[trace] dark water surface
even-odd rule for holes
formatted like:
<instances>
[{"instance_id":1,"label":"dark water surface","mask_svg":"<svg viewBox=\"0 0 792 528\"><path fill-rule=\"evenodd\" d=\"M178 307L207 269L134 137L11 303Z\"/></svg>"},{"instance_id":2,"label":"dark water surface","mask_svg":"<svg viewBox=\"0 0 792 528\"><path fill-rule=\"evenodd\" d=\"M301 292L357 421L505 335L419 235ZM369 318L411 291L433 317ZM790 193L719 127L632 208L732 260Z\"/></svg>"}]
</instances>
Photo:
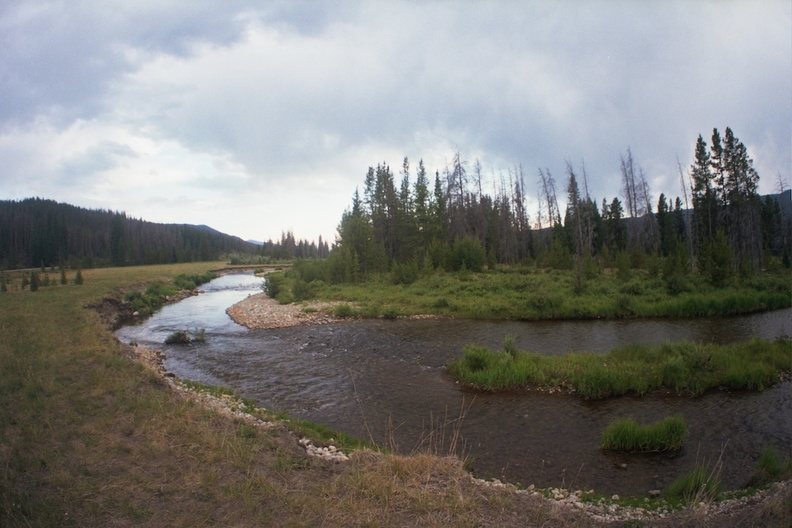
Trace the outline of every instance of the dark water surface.
<instances>
[{"instance_id":1,"label":"dark water surface","mask_svg":"<svg viewBox=\"0 0 792 528\"><path fill-rule=\"evenodd\" d=\"M228 275L203 286L205 293L166 307L140 325L119 329L118 338L163 349L166 369L184 379L228 386L264 407L290 413L384 445L392 443L402 452L429 447L445 452L452 443L454 430L458 428L460 454L469 455L476 474L526 485L590 488L605 494L638 495L664 487L702 463L711 467L721 458L720 478L727 490L744 486L761 451L773 442L782 454L792 448L792 382L786 382L759 393L716 393L693 399L674 396L628 397L590 403L571 396L554 394L480 394L462 390L445 370L444 363L461 355L463 346L472 343L498 347L507 333L516 336L519 348L554 355L574 351L602 352L631 343L653 344L682 339L723 343L755 336L769 338L792 334L792 309L741 317L680 320L552 322L522 322L451 320L390 321L376 320L341 322L331 325L251 331L231 321L224 309L260 289L262 279L247 275ZM604 453L597 448L601 431L616 417L633 416L640 424L658 420L673 413L684 416L689 428L683 451L672 455L620 455ZM163 346L165 336L176 330L206 328L206 343L183 346Z\"/></svg>"}]
</instances>

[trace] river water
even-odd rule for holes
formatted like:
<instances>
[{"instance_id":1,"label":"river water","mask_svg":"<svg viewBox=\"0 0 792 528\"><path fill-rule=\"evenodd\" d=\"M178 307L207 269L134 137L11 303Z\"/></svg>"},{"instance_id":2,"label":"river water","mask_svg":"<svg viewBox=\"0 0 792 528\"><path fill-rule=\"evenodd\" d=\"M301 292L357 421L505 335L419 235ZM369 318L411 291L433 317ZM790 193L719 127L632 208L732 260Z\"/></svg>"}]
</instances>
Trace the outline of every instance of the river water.
<instances>
[{"instance_id":1,"label":"river water","mask_svg":"<svg viewBox=\"0 0 792 528\"><path fill-rule=\"evenodd\" d=\"M714 393L696 398L654 395L587 402L570 395L521 393L480 394L464 390L449 375L443 365L461 355L464 345L474 343L498 348L507 334L515 335L520 349L555 355L573 351L603 352L631 343L653 344L681 339L722 343L754 337L773 338L792 334L792 309L741 317L683 320L528 322L453 320L381 320L343 321L328 325L251 331L231 321L224 309L261 289L262 279L249 275L225 275L203 286L204 293L168 306L139 325L120 328L118 338L161 349L165 355L164 367L181 378L230 387L263 407L284 412L408 453L421 448L446 453L451 449L471 460L471 468L477 475L529 486L592 489L604 494L639 495L663 488L701 463L717 472L726 490L744 486L761 451L773 443L783 455L792 450L792 382L785 382L759 393ZM630 416L644 424L672 414L682 415L689 426L684 448L675 454L627 455L602 452L598 447L600 433L614 418ZM163 345L166 336L177 330L206 328L206 342L175 346Z\"/></svg>"}]
</instances>

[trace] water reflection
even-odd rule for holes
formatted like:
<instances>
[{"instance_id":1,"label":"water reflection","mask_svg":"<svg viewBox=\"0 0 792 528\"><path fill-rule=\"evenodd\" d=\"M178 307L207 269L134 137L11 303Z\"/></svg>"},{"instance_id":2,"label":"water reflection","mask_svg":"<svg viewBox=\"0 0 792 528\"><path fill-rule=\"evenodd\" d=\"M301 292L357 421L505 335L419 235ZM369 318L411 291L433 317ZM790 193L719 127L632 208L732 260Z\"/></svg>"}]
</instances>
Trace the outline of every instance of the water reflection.
<instances>
[{"instance_id":1,"label":"water reflection","mask_svg":"<svg viewBox=\"0 0 792 528\"><path fill-rule=\"evenodd\" d=\"M790 334L790 310L744 317L683 320L554 322L530 323L495 321L446 320L341 322L333 325L250 331L232 322L224 309L260 289L261 280L252 276L224 276L205 286L206 293L167 307L141 325L119 330L119 338L161 347L166 355L165 368L181 377L206 383L227 385L266 407L282 410L382 444L393 442L406 453L420 446L448 447L454 421L464 413L461 428L462 454L471 456L475 472L527 485L589 487L603 493L638 494L664 487L699 463L713 464L722 456L721 480L728 489L743 486L761 450L772 442L781 448L792 446L792 382L788 382L759 394L713 394L694 399L672 396L616 399L603 402L585 402L571 396L538 394L474 394L458 387L442 365L460 355L463 346L471 342L498 347L506 334L514 335L520 348L548 354L562 354L571 350L602 352L629 343L653 344L668 340L688 339L709 342L725 342L756 336L771 338ZM672 455L625 456L602 453L597 447L602 429L616 417L633 416L641 423L657 420L670 414L681 414L690 427L683 451ZM207 328L207 343L175 347L160 345L174 330Z\"/></svg>"}]
</instances>

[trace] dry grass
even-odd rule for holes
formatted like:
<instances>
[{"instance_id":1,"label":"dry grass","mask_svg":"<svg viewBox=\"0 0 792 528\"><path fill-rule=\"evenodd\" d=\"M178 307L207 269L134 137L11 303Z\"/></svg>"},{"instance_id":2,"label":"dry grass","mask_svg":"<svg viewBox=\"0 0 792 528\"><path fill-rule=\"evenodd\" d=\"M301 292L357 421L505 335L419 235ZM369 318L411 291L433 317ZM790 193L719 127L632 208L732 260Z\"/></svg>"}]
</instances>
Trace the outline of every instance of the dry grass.
<instances>
[{"instance_id":1,"label":"dry grass","mask_svg":"<svg viewBox=\"0 0 792 528\"><path fill-rule=\"evenodd\" d=\"M217 263L84 271L85 284L43 288L37 292L11 291L0 295L0 526L26 526L371 526L592 526L598 523L580 513L537 497L476 485L457 458L417 454L409 457L360 452L347 464L334 463L308 457L284 425L258 427L203 407L174 389L153 371L130 359L130 349L116 341L95 312L82 308L124 288L185 273L198 273L217 267Z\"/></svg>"}]
</instances>

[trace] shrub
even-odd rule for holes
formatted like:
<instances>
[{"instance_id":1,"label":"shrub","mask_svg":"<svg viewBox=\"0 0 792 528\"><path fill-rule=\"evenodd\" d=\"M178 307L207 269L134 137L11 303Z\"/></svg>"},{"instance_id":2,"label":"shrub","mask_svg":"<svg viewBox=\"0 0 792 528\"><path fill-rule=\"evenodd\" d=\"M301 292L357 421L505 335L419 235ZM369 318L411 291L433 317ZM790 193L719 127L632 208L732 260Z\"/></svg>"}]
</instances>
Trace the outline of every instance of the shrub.
<instances>
[{"instance_id":1,"label":"shrub","mask_svg":"<svg viewBox=\"0 0 792 528\"><path fill-rule=\"evenodd\" d=\"M192 341L190 337L186 331L181 330L172 333L167 336L165 340L165 344L188 344Z\"/></svg>"},{"instance_id":2,"label":"shrub","mask_svg":"<svg viewBox=\"0 0 792 528\"><path fill-rule=\"evenodd\" d=\"M440 297L436 299L432 305L432 307L437 308L446 308L450 307L450 304L447 298L443 297Z\"/></svg>"},{"instance_id":3,"label":"shrub","mask_svg":"<svg viewBox=\"0 0 792 528\"><path fill-rule=\"evenodd\" d=\"M344 303L345 304L340 304L335 307L333 311L334 316L341 318L347 318L355 316L355 312L352 307L348 304Z\"/></svg>"},{"instance_id":4,"label":"shrub","mask_svg":"<svg viewBox=\"0 0 792 528\"><path fill-rule=\"evenodd\" d=\"M283 285L285 278L282 274L269 274L265 279L262 285L262 288L267 295L272 298L276 298L281 293Z\"/></svg>"},{"instance_id":5,"label":"shrub","mask_svg":"<svg viewBox=\"0 0 792 528\"><path fill-rule=\"evenodd\" d=\"M529 298L529 303L531 307L541 314L546 315L546 316L558 311L564 303L562 297L557 294L542 290L537 292Z\"/></svg>"},{"instance_id":6,"label":"shrub","mask_svg":"<svg viewBox=\"0 0 792 528\"><path fill-rule=\"evenodd\" d=\"M309 283L299 277L294 283L292 287L292 294L295 301L299 301L311 299L316 296L316 292L313 283Z\"/></svg>"},{"instance_id":7,"label":"shrub","mask_svg":"<svg viewBox=\"0 0 792 528\"><path fill-rule=\"evenodd\" d=\"M390 275L392 283L397 285L401 284L406 285L413 284L418 279L420 271L417 261L414 259L407 263L396 263L394 264Z\"/></svg>"},{"instance_id":8,"label":"shrub","mask_svg":"<svg viewBox=\"0 0 792 528\"><path fill-rule=\"evenodd\" d=\"M397 308L391 306L387 306L382 312L383 318L388 319L394 319L398 318L399 313Z\"/></svg>"},{"instance_id":9,"label":"shrub","mask_svg":"<svg viewBox=\"0 0 792 528\"><path fill-rule=\"evenodd\" d=\"M640 280L634 279L623 284L620 288L620 293L627 295L640 295L644 293L644 284Z\"/></svg>"},{"instance_id":10,"label":"shrub","mask_svg":"<svg viewBox=\"0 0 792 528\"><path fill-rule=\"evenodd\" d=\"M207 273L194 275L182 274L176 275L173 279L173 285L179 290L194 290L199 285L211 281L215 275L208 271Z\"/></svg>"},{"instance_id":11,"label":"shrub","mask_svg":"<svg viewBox=\"0 0 792 528\"><path fill-rule=\"evenodd\" d=\"M205 334L205 329L201 329L191 334L184 330L179 330L168 335L165 340L165 344L171 345L172 344L189 344L195 342L205 342L206 339Z\"/></svg>"},{"instance_id":12,"label":"shrub","mask_svg":"<svg viewBox=\"0 0 792 528\"><path fill-rule=\"evenodd\" d=\"M479 241L469 237L455 240L453 245L451 270L467 270L475 272L481 272L486 262L486 254L484 249Z\"/></svg>"},{"instance_id":13,"label":"shrub","mask_svg":"<svg viewBox=\"0 0 792 528\"><path fill-rule=\"evenodd\" d=\"M177 291L174 287L161 282L153 282L148 284L145 290L145 295L150 297L159 301L164 301L167 297L175 295Z\"/></svg>"}]
</instances>

